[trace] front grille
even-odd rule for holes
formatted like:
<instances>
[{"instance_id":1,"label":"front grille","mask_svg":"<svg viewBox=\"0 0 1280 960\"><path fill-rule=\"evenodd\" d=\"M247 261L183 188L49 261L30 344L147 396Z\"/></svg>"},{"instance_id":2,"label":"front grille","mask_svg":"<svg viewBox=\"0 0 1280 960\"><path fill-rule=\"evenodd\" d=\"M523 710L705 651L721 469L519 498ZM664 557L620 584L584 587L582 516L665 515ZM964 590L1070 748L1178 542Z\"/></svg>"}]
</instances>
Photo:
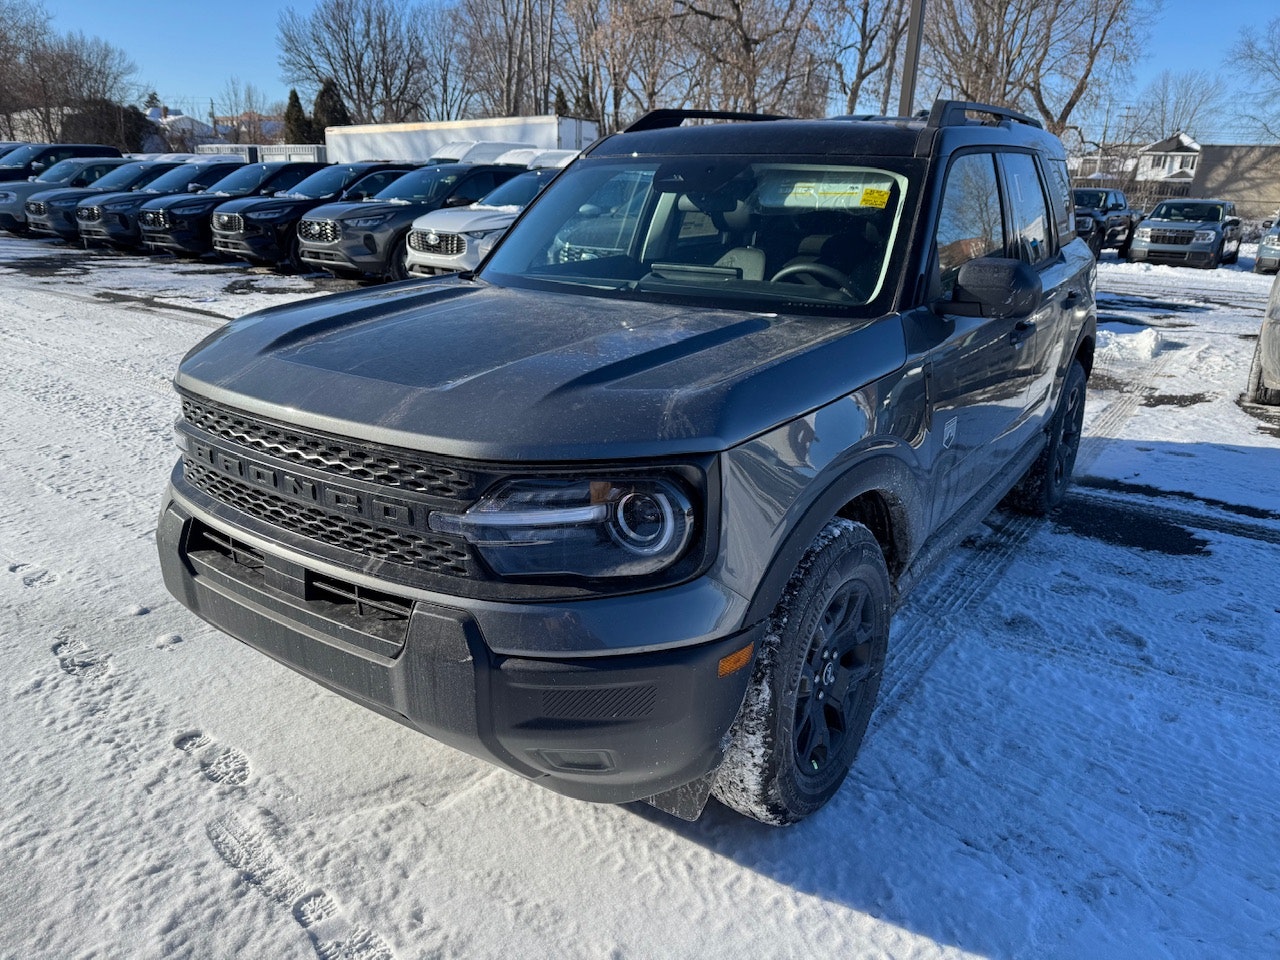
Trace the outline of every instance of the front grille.
<instances>
[{"instance_id":1,"label":"front grille","mask_svg":"<svg viewBox=\"0 0 1280 960\"><path fill-rule=\"evenodd\" d=\"M212 225L213 229L225 232L234 233L243 232L244 226L244 222L241 214L231 213L214 213L212 220Z\"/></svg>"},{"instance_id":2,"label":"front grille","mask_svg":"<svg viewBox=\"0 0 1280 960\"><path fill-rule=\"evenodd\" d=\"M86 207L78 207L76 210L76 216L78 220L86 222L97 222L101 220L102 214L101 208L97 206L88 206Z\"/></svg>"},{"instance_id":3,"label":"front grille","mask_svg":"<svg viewBox=\"0 0 1280 960\"><path fill-rule=\"evenodd\" d=\"M451 233L437 233L433 231L414 230L409 233L408 246L416 251L444 256L459 256L466 251L466 239L462 235Z\"/></svg>"},{"instance_id":4,"label":"front grille","mask_svg":"<svg viewBox=\"0 0 1280 960\"><path fill-rule=\"evenodd\" d=\"M167 210L146 210L141 212L138 219L141 228L160 229L165 229L169 227L169 219Z\"/></svg>"},{"instance_id":5,"label":"front grille","mask_svg":"<svg viewBox=\"0 0 1280 960\"><path fill-rule=\"evenodd\" d=\"M25 210L28 215L43 216L46 212L46 204L42 201L29 200L25 204Z\"/></svg>"},{"instance_id":6,"label":"front grille","mask_svg":"<svg viewBox=\"0 0 1280 960\"><path fill-rule=\"evenodd\" d=\"M1151 242L1166 245L1188 245L1192 243L1195 231L1191 230L1178 230L1174 229L1164 230L1153 229L1151 235Z\"/></svg>"},{"instance_id":7,"label":"front grille","mask_svg":"<svg viewBox=\"0 0 1280 960\"><path fill-rule=\"evenodd\" d=\"M319 220L301 219L297 227L299 239L317 242L333 242L339 238L339 231L338 224L331 220Z\"/></svg>"},{"instance_id":8,"label":"front grille","mask_svg":"<svg viewBox=\"0 0 1280 960\"><path fill-rule=\"evenodd\" d=\"M316 507L300 504L244 484L206 468L190 458L184 458L184 477L192 486L224 504L272 525L331 546L422 571L461 577L471 576L473 564L467 550L463 545L439 538L427 538L408 531L399 531L377 526L358 518L331 513Z\"/></svg>"},{"instance_id":9,"label":"front grille","mask_svg":"<svg viewBox=\"0 0 1280 960\"><path fill-rule=\"evenodd\" d=\"M477 494L477 478L460 469L444 464L430 462L420 454L388 448L366 447L341 438L331 437L260 421L230 409L184 396L182 403L183 418L194 428L239 446L336 476L355 479L452 500L471 501Z\"/></svg>"}]
</instances>

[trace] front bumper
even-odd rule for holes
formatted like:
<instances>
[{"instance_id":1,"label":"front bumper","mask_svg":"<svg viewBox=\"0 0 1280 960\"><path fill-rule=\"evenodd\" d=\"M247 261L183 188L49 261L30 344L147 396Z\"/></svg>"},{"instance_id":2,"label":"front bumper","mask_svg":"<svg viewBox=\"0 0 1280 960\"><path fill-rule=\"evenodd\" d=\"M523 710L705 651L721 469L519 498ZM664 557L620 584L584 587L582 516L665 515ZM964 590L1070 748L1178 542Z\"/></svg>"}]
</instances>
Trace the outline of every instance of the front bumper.
<instances>
[{"instance_id":1,"label":"front bumper","mask_svg":"<svg viewBox=\"0 0 1280 960\"><path fill-rule=\"evenodd\" d=\"M302 239L299 244L299 259L315 268L340 273L380 276L387 271L389 260L397 238L394 233L366 230L351 236L344 235L332 242L310 242Z\"/></svg>"},{"instance_id":2,"label":"front bumper","mask_svg":"<svg viewBox=\"0 0 1280 960\"><path fill-rule=\"evenodd\" d=\"M662 607L683 602L675 587L640 597L654 618L636 614L636 597L548 603L499 603L450 597L397 595L372 579L347 570L345 580L282 547L257 541L186 500L171 483L156 533L163 576L170 593L209 623L332 690L441 741L571 797L598 802L628 802L662 793L698 779L716 768L751 674L750 660L721 677L723 659L760 640L763 626L723 631L709 639L695 632L696 615L688 617L689 643L645 652L609 653L610 637L584 637L581 648L594 647L591 655L531 655L500 651L522 632L627 629L680 622Z\"/></svg>"},{"instance_id":3,"label":"front bumper","mask_svg":"<svg viewBox=\"0 0 1280 960\"><path fill-rule=\"evenodd\" d=\"M137 247L141 241L135 218L130 215L104 212L101 219L92 221L76 218L81 240L88 242L96 242L128 247Z\"/></svg>"},{"instance_id":4,"label":"front bumper","mask_svg":"<svg viewBox=\"0 0 1280 960\"><path fill-rule=\"evenodd\" d=\"M1182 245L1174 244L1162 244L1134 239L1130 246L1129 257L1132 261L1184 266L1209 267L1216 265L1217 259L1217 244L1194 243Z\"/></svg>"},{"instance_id":5,"label":"front bumper","mask_svg":"<svg viewBox=\"0 0 1280 960\"><path fill-rule=\"evenodd\" d=\"M0 210L0 229L17 234L21 234L25 232L27 226L27 222L25 212L19 212L11 210Z\"/></svg>"},{"instance_id":6,"label":"front bumper","mask_svg":"<svg viewBox=\"0 0 1280 960\"><path fill-rule=\"evenodd\" d=\"M268 228L262 232L252 233L245 231L234 233L214 230L212 236L212 247L215 252L231 257L244 259L252 262L273 265L285 259L287 254L278 240L274 229Z\"/></svg>"},{"instance_id":7,"label":"front bumper","mask_svg":"<svg viewBox=\"0 0 1280 960\"><path fill-rule=\"evenodd\" d=\"M55 210L48 210L42 215L29 215L28 220L28 226L31 233L40 236L56 236L68 242L74 242L79 236L79 228L74 215L74 211Z\"/></svg>"}]
</instances>

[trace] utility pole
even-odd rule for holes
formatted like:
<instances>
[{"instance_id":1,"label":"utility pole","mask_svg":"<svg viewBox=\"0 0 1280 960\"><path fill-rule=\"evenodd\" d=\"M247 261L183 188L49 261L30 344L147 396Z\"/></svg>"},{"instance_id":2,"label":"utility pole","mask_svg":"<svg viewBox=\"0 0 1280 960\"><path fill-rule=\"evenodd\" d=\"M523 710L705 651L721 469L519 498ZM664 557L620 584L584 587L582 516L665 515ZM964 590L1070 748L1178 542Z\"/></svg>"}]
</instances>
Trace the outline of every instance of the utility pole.
<instances>
[{"instance_id":1,"label":"utility pole","mask_svg":"<svg viewBox=\"0 0 1280 960\"><path fill-rule=\"evenodd\" d=\"M916 82L923 27L924 0L911 0L907 39L907 47L905 56L899 106L899 116L911 116L914 106Z\"/></svg>"}]
</instances>

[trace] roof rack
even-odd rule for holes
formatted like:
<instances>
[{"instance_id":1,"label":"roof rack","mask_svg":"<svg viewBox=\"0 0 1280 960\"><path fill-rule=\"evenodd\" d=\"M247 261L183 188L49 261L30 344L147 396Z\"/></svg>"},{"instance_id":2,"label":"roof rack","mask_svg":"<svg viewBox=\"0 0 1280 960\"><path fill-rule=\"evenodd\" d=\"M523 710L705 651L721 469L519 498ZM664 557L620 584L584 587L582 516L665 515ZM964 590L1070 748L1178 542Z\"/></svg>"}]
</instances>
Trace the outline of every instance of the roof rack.
<instances>
[{"instance_id":1,"label":"roof rack","mask_svg":"<svg viewBox=\"0 0 1280 960\"><path fill-rule=\"evenodd\" d=\"M768 121L794 119L784 115L703 110L668 109L657 109L647 113L623 129L623 133L678 127L687 119L703 119L753 121Z\"/></svg>"},{"instance_id":2,"label":"roof rack","mask_svg":"<svg viewBox=\"0 0 1280 960\"><path fill-rule=\"evenodd\" d=\"M979 113L992 117L998 122L1007 120L1043 129L1041 122L1027 115L1008 108L975 102L939 99L935 101L928 115L926 126L932 128L969 124L968 113Z\"/></svg>"}]
</instances>

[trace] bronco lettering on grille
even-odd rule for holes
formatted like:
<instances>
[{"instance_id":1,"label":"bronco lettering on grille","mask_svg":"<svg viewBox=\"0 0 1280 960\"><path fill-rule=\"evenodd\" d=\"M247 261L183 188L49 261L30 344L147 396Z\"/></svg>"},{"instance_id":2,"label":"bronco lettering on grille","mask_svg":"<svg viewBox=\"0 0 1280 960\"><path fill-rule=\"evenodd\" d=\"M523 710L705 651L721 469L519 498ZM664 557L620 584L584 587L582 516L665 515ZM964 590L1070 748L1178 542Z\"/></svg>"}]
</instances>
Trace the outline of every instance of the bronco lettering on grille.
<instances>
[{"instance_id":1,"label":"bronco lettering on grille","mask_svg":"<svg viewBox=\"0 0 1280 960\"><path fill-rule=\"evenodd\" d=\"M195 461L222 474L258 488L270 491L289 499L318 506L334 513L361 518L377 524L384 524L403 529L426 531L427 510L424 506L377 494L370 494L326 481L320 481L271 466L247 460L200 441L192 440L189 447L190 456Z\"/></svg>"}]
</instances>

